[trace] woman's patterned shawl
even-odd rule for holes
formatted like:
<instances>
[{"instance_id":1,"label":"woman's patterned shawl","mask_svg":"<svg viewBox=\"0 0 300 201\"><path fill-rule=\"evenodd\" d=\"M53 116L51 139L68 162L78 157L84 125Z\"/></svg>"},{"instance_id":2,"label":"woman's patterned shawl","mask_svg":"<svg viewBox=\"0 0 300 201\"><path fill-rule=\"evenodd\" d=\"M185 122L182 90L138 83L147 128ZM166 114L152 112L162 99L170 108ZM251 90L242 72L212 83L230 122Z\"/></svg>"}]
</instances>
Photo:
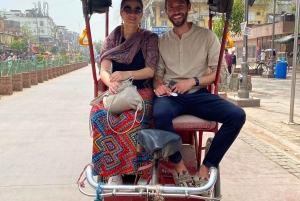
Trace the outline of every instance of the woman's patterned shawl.
<instances>
[{"instance_id":1,"label":"woman's patterned shawl","mask_svg":"<svg viewBox=\"0 0 300 201\"><path fill-rule=\"evenodd\" d=\"M157 65L159 56L158 47L158 35L147 30L141 29L140 32L133 35L124 42L122 44L123 33L121 30L121 26L119 26L114 29L106 39L102 45L100 56L101 60L100 63L104 59L114 60L119 63L127 64L131 63L134 57L141 48L145 61L145 66L152 67L150 68L155 69Z\"/></svg>"}]
</instances>

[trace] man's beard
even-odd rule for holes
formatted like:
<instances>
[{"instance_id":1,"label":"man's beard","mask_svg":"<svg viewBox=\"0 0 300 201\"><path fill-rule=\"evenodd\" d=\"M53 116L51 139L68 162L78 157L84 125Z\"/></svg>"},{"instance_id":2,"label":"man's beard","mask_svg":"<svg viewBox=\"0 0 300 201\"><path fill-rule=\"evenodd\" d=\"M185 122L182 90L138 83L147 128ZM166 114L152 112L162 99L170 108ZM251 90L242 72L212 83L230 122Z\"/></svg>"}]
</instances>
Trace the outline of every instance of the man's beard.
<instances>
[{"instance_id":1,"label":"man's beard","mask_svg":"<svg viewBox=\"0 0 300 201\"><path fill-rule=\"evenodd\" d=\"M188 13L186 12L183 16L182 21L176 21L178 22L173 21L172 16L170 17L169 15L168 17L171 22L172 22L173 26L178 27L182 26L185 22L187 19Z\"/></svg>"}]
</instances>

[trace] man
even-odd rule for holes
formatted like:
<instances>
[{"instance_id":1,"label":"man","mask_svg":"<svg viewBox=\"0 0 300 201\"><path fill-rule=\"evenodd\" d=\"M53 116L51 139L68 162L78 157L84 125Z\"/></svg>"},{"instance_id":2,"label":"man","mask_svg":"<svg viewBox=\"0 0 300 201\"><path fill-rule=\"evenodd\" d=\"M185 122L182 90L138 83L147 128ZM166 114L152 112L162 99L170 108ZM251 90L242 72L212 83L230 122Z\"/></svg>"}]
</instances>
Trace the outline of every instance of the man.
<instances>
[{"instance_id":1,"label":"man","mask_svg":"<svg viewBox=\"0 0 300 201\"><path fill-rule=\"evenodd\" d=\"M99 51L96 57L95 56L95 61L97 64L97 66L99 70L99 76L101 71L100 62L100 53Z\"/></svg>"},{"instance_id":2,"label":"man","mask_svg":"<svg viewBox=\"0 0 300 201\"><path fill-rule=\"evenodd\" d=\"M265 63L266 59L266 55L263 49L260 55L260 61L263 63Z\"/></svg>"},{"instance_id":3,"label":"man","mask_svg":"<svg viewBox=\"0 0 300 201\"><path fill-rule=\"evenodd\" d=\"M14 54L12 53L10 53L10 55L7 59L7 61L14 60Z\"/></svg>"},{"instance_id":4,"label":"man","mask_svg":"<svg viewBox=\"0 0 300 201\"><path fill-rule=\"evenodd\" d=\"M232 56L229 54L227 49L225 49L225 56L224 56L226 63L229 74L231 74L232 64Z\"/></svg>"},{"instance_id":5,"label":"man","mask_svg":"<svg viewBox=\"0 0 300 201\"><path fill-rule=\"evenodd\" d=\"M220 46L219 40L214 33L206 29L187 22L187 17L191 7L190 0L165 0L165 11L174 27L159 38L159 45L160 59L157 67L153 84L155 91L153 114L155 123L155 128L172 132L176 132L173 127L172 120L178 116L184 114L190 114L207 120L221 122L222 126L214 138L211 147L194 179L190 177L184 164L180 151L170 156L169 160L174 163L174 175L177 185L184 186L203 186L207 178L209 178L209 168L213 166L218 167L220 161L239 133L245 121L246 116L244 110L233 104L215 95L209 93L207 86L215 80L219 54ZM169 83L175 84L169 88Z\"/></svg>"},{"instance_id":6,"label":"man","mask_svg":"<svg viewBox=\"0 0 300 201\"><path fill-rule=\"evenodd\" d=\"M233 50L231 56L232 54L232 70L231 68L233 74L234 72L235 67L236 69L236 56L234 51Z\"/></svg>"}]
</instances>

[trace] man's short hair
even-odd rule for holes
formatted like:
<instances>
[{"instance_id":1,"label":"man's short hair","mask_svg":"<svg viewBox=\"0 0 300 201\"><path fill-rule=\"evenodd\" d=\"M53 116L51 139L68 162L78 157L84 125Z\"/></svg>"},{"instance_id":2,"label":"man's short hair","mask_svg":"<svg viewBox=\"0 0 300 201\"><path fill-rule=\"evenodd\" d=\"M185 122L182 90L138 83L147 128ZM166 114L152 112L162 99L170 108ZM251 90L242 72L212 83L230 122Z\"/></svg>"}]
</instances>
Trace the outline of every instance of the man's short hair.
<instances>
[{"instance_id":1,"label":"man's short hair","mask_svg":"<svg viewBox=\"0 0 300 201\"><path fill-rule=\"evenodd\" d=\"M225 52L228 52L228 49L225 49Z\"/></svg>"},{"instance_id":2,"label":"man's short hair","mask_svg":"<svg viewBox=\"0 0 300 201\"><path fill-rule=\"evenodd\" d=\"M191 4L190 1L191 0L186 0L184 1L188 4L187 5ZM165 10L167 6L167 1L169 0L165 0Z\"/></svg>"}]
</instances>

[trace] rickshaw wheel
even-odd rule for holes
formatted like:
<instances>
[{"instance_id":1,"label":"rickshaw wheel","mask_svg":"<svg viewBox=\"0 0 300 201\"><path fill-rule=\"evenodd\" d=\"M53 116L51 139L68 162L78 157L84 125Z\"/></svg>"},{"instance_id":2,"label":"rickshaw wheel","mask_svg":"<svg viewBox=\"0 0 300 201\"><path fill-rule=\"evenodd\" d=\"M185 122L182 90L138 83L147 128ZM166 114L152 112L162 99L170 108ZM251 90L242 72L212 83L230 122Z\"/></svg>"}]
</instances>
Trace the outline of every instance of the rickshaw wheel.
<instances>
[{"instance_id":1,"label":"rickshaw wheel","mask_svg":"<svg viewBox=\"0 0 300 201\"><path fill-rule=\"evenodd\" d=\"M216 182L214 186L214 190L213 191L214 197L220 197L221 195L221 189L220 174L220 167L217 167L218 172L217 173L217 178ZM208 138L206 143L205 150L205 157L206 155L207 154L213 140L213 138L211 137L209 138Z\"/></svg>"}]
</instances>

